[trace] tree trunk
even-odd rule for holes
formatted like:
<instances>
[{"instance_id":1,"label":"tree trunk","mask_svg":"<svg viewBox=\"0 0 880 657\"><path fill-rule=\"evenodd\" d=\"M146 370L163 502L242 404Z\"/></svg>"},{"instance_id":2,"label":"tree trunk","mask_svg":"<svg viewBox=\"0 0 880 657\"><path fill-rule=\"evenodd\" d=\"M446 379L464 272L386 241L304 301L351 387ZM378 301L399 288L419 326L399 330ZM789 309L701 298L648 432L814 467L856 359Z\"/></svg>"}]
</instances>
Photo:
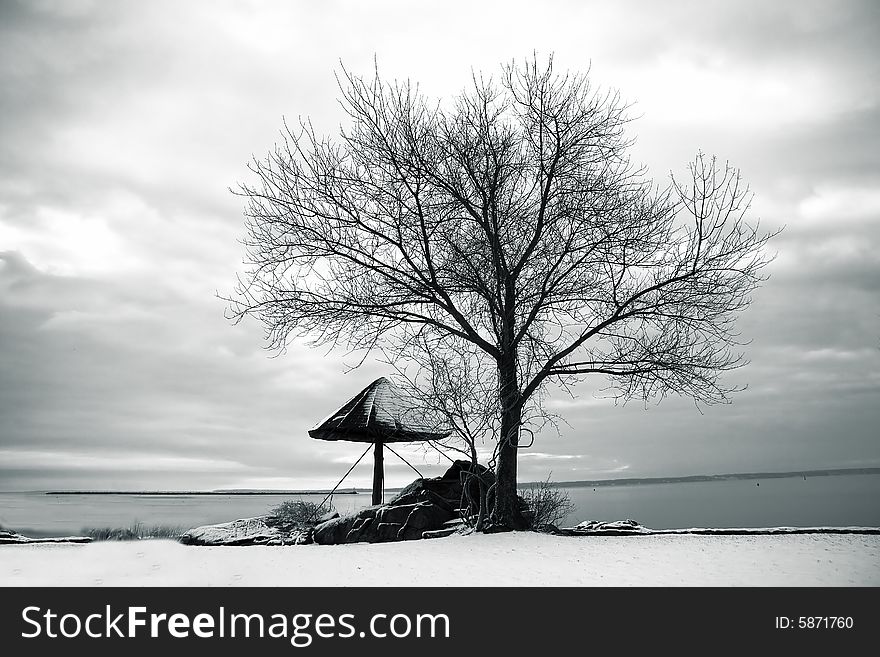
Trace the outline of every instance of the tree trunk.
<instances>
[{"instance_id":1,"label":"tree trunk","mask_svg":"<svg viewBox=\"0 0 880 657\"><path fill-rule=\"evenodd\" d=\"M519 508L517 492L517 450L522 412L520 393L518 385L515 358L502 360L499 366L500 398L502 413L496 469L496 484L492 517L493 525L513 529L524 529L524 522Z\"/></svg>"}]
</instances>

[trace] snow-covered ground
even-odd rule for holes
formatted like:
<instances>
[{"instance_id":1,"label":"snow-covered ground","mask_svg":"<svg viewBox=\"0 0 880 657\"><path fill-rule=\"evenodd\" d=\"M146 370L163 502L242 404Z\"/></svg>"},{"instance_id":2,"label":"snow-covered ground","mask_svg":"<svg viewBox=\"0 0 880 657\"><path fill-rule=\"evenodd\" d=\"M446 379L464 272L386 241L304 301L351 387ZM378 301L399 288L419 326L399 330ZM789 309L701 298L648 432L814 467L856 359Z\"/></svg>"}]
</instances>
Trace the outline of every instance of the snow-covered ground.
<instances>
[{"instance_id":1,"label":"snow-covered ground","mask_svg":"<svg viewBox=\"0 0 880 657\"><path fill-rule=\"evenodd\" d=\"M880 535L764 535L736 536L682 535L568 537L518 532L508 534L453 536L448 538L397 543L326 546L246 547L193 547L166 540L96 543L84 545L37 544L0 546L0 586L56 585L61 586L386 586L604 586L880 586Z\"/></svg>"}]
</instances>

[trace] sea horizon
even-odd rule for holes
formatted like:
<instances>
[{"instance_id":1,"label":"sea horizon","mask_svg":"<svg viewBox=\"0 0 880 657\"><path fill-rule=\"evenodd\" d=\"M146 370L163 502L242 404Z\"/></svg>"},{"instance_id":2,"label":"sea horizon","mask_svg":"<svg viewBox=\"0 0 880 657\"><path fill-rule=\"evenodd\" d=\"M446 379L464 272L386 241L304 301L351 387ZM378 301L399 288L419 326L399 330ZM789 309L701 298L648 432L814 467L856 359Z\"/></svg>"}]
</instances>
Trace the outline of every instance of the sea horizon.
<instances>
[{"instance_id":1,"label":"sea horizon","mask_svg":"<svg viewBox=\"0 0 880 657\"><path fill-rule=\"evenodd\" d=\"M518 482L517 486L521 489L546 484L554 488L576 488L583 487L633 485L722 481L731 480L746 480L797 477L839 476L867 474L880 474L880 467L856 467L854 468L828 468L805 470L748 472L645 477L630 477L588 480L546 481L534 481ZM68 489L0 490L0 493L11 494L18 493L56 495L329 495L345 495L371 493L371 487L346 487L333 490L329 488L322 489L308 488L283 489L237 488L225 488L206 490L168 489L143 490L135 489ZM385 491L399 491L405 486L387 486Z\"/></svg>"}]
</instances>

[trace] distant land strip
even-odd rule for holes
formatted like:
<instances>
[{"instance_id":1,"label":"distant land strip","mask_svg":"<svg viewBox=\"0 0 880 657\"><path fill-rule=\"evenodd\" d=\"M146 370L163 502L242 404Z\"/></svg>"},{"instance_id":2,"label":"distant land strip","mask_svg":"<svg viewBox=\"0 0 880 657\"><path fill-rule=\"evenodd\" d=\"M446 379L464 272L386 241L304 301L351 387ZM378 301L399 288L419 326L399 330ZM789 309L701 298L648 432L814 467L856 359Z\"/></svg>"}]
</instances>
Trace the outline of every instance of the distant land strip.
<instances>
[{"instance_id":1,"label":"distant land strip","mask_svg":"<svg viewBox=\"0 0 880 657\"><path fill-rule=\"evenodd\" d=\"M326 495L330 493L330 489L322 490L289 490L231 489L229 490L199 491L136 491L100 490L75 490L45 491L45 495L154 495L161 496L184 495L188 496L221 495ZM347 495L360 494L356 489L337 489L332 495Z\"/></svg>"},{"instance_id":2,"label":"distant land strip","mask_svg":"<svg viewBox=\"0 0 880 657\"><path fill-rule=\"evenodd\" d=\"M858 468L810 470L782 472L736 473L709 475L696 475L676 477L636 478L626 478L585 481L548 482L550 487L561 488L651 484L672 483L706 482L730 480L749 480L779 478L804 477L835 476L841 475L880 474L880 467ZM519 483L520 488L540 485L544 482Z\"/></svg>"}]
</instances>

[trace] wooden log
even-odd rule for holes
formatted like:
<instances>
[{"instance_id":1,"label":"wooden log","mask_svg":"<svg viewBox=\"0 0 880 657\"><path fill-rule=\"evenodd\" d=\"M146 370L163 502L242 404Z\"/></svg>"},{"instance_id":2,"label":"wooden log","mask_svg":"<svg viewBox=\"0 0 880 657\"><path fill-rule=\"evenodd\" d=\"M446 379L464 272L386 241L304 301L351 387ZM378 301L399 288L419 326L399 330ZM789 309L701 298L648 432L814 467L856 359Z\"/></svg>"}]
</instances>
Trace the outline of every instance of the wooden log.
<instances>
[{"instance_id":1,"label":"wooden log","mask_svg":"<svg viewBox=\"0 0 880 657\"><path fill-rule=\"evenodd\" d=\"M384 478L384 460L383 443L377 440L374 447L374 469L373 476L372 505L382 504L382 498Z\"/></svg>"}]
</instances>

